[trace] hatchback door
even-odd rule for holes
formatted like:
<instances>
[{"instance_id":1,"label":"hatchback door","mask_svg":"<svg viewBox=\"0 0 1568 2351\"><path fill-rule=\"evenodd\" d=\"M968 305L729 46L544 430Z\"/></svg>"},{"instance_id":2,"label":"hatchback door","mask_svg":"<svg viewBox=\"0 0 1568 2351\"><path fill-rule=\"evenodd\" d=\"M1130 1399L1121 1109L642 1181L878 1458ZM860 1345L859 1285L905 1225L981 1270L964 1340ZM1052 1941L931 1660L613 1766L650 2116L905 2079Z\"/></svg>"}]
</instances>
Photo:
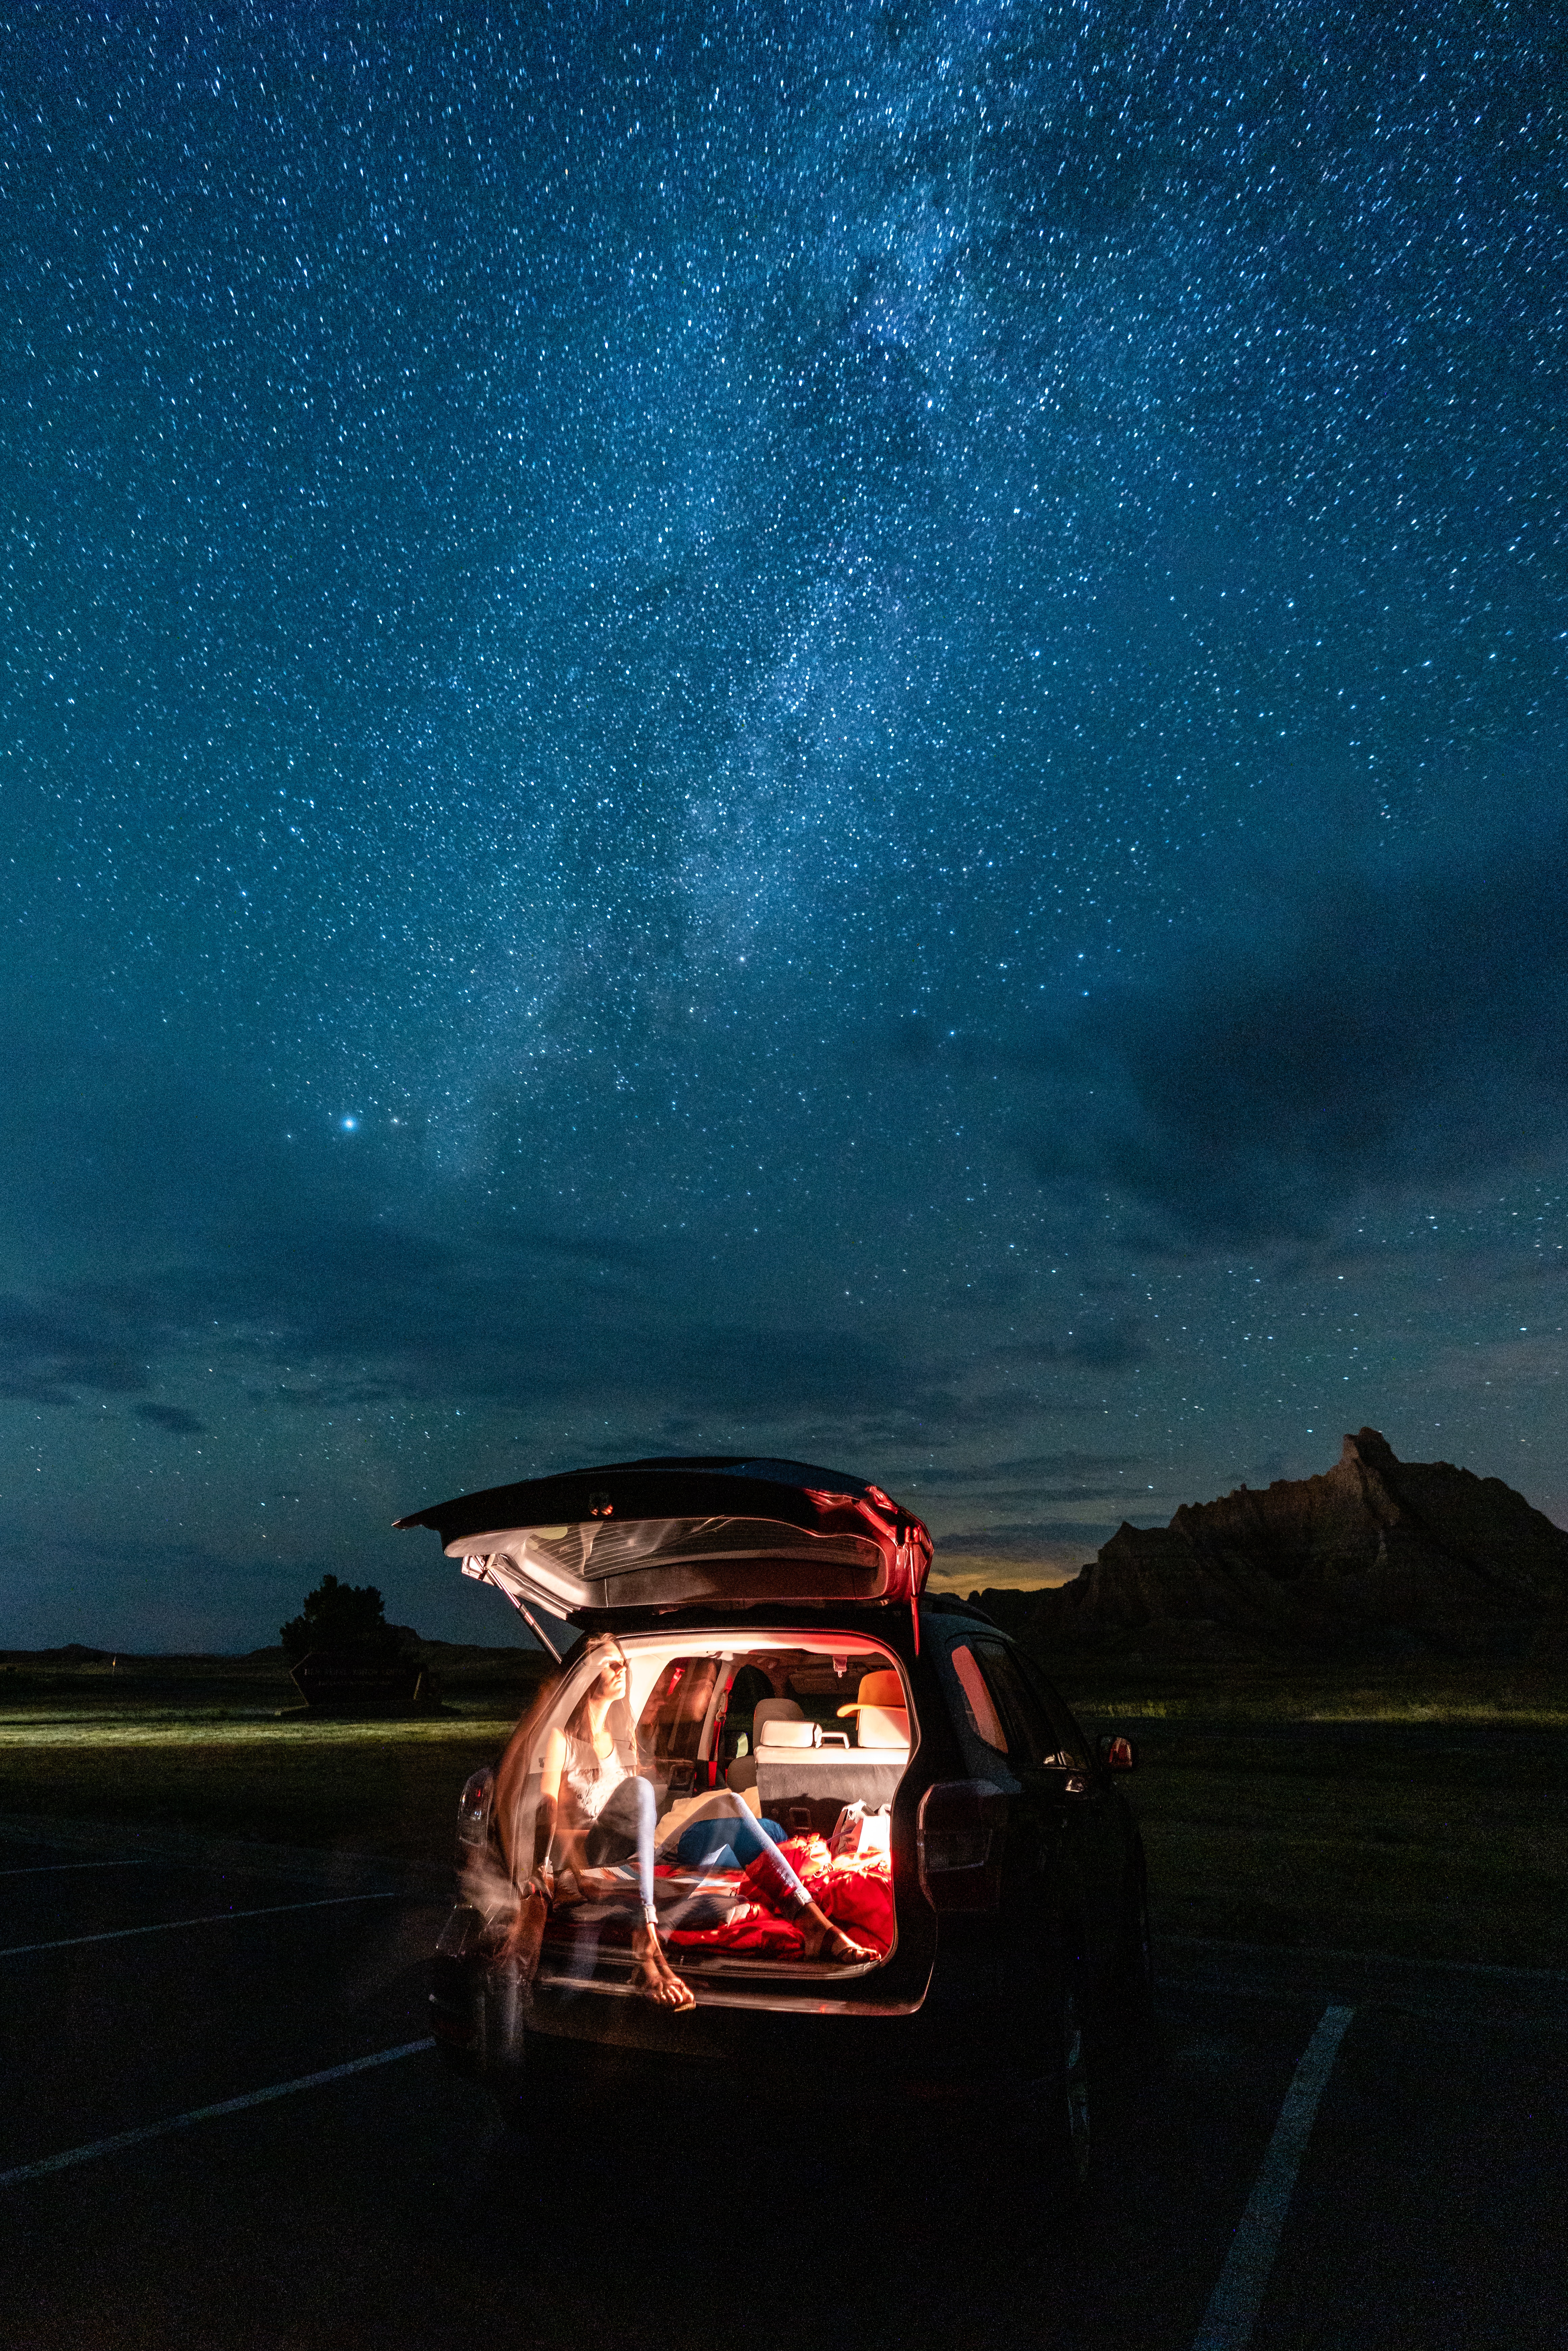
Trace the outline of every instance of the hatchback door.
<instances>
[{"instance_id":1,"label":"hatchback door","mask_svg":"<svg viewBox=\"0 0 1568 2351\"><path fill-rule=\"evenodd\" d=\"M433 1528L466 1574L505 1591L527 1615L533 1605L577 1621L600 1624L628 1609L831 1602L915 1602L929 1569L932 1547L925 1528L875 1485L814 1465L762 1458L706 1457L660 1458L600 1467L454 1498L398 1520L398 1528Z\"/></svg>"}]
</instances>

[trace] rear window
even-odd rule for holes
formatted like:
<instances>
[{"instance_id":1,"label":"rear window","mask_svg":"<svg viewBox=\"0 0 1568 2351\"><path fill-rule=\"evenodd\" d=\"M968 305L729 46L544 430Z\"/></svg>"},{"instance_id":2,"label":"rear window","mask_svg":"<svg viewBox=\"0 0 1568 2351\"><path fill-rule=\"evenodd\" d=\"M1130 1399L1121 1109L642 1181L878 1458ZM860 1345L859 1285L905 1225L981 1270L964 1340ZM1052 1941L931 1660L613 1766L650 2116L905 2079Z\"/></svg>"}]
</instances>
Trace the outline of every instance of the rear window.
<instances>
[{"instance_id":1,"label":"rear window","mask_svg":"<svg viewBox=\"0 0 1568 2351\"><path fill-rule=\"evenodd\" d=\"M967 1711L968 1729L985 1745L1001 1753L1007 1752L1009 1741L986 1677L971 1647L960 1644L950 1652L950 1659Z\"/></svg>"},{"instance_id":2,"label":"rear window","mask_svg":"<svg viewBox=\"0 0 1568 2351\"><path fill-rule=\"evenodd\" d=\"M949 1655L967 1712L968 1728L983 1745L1007 1755L1018 1768L1081 1768L1086 1761L1082 1739L1065 1708L1025 1661L1000 1643L983 1639L956 1646Z\"/></svg>"},{"instance_id":3,"label":"rear window","mask_svg":"<svg viewBox=\"0 0 1568 2351\"><path fill-rule=\"evenodd\" d=\"M983 1643L976 1645L991 1687L998 1698L1009 1730L1008 1748L1016 1761L1036 1768L1043 1765L1071 1766L1082 1761L1072 1726L1063 1708L1048 1705L1045 1691L1027 1671L1020 1657L999 1644Z\"/></svg>"},{"instance_id":4,"label":"rear window","mask_svg":"<svg viewBox=\"0 0 1568 2351\"><path fill-rule=\"evenodd\" d=\"M1051 1723L1051 1736L1061 1761L1078 1769L1087 1768L1090 1761L1089 1748L1081 1729L1063 1700L1038 1667L1026 1656L1017 1656L1013 1661Z\"/></svg>"}]
</instances>

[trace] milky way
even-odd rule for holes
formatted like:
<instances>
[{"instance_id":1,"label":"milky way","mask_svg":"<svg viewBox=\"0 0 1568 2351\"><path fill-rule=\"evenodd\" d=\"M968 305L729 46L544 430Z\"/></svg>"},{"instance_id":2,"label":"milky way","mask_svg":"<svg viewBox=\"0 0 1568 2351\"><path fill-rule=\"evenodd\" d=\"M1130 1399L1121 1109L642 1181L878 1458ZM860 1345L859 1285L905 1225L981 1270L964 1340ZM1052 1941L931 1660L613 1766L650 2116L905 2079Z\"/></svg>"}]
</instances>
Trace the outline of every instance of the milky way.
<instances>
[{"instance_id":1,"label":"milky way","mask_svg":"<svg viewBox=\"0 0 1568 2351\"><path fill-rule=\"evenodd\" d=\"M1568 1005L1564 873L1564 56L1546 12L1467 5L467 8L47 10L11 29L3 78L5 1014L4 1535L20 1638L260 1643L320 1567L371 1575L426 1631L501 1629L387 1520L448 1490L633 1451L763 1449L841 1463L925 1509L956 1581L1061 1573L1113 1530L1235 1484L1327 1467L1347 1427L1507 1477L1560 1516Z\"/></svg>"}]
</instances>

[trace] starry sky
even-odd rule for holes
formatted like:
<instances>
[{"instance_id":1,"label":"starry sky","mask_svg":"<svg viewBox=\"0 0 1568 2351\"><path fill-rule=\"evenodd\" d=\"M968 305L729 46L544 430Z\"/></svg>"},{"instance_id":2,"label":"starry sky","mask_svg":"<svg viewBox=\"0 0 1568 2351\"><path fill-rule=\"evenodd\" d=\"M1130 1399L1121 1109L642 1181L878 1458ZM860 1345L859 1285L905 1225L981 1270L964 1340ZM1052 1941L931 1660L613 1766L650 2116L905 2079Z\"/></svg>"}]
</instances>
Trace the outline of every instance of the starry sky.
<instances>
[{"instance_id":1,"label":"starry sky","mask_svg":"<svg viewBox=\"0 0 1568 2351\"><path fill-rule=\"evenodd\" d=\"M1059 1579L1127 1518L1330 1466L1348 1428L1505 1478L1565 1523L1563 1285L1568 1086L1565 499L1568 47L1556 10L1489 0L1391 5L585 0L333 7L9 6L0 80L0 1562L7 1643L242 1649L267 1642L322 1571L382 1585L391 1617L450 1639L510 1639L517 1620L392 1518L465 1488L645 1452L787 1452L875 1478L929 1519L951 1583Z\"/></svg>"}]
</instances>

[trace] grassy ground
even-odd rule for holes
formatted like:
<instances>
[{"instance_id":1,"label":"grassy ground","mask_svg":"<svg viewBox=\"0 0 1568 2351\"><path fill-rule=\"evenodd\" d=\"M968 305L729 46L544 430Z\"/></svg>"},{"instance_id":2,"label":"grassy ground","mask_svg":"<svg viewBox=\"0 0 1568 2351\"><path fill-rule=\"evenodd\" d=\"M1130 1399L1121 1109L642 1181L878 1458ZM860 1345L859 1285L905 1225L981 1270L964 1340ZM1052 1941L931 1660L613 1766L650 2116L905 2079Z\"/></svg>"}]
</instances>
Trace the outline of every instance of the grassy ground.
<instances>
[{"instance_id":1,"label":"grassy ground","mask_svg":"<svg viewBox=\"0 0 1568 2351\"><path fill-rule=\"evenodd\" d=\"M1145 1827L1156 1923L1165 1933L1528 1967L1568 1968L1568 1679L1559 1671L1485 1667L1366 1672L1123 1671L1061 1662L1058 1677L1090 1731L1124 1725L1139 1742L1141 1761L1129 1790Z\"/></svg>"},{"instance_id":2,"label":"grassy ground","mask_svg":"<svg viewBox=\"0 0 1568 2351\"><path fill-rule=\"evenodd\" d=\"M1128 1791L1145 1827L1157 1928L1175 1934L1547 1968L1568 1968L1568 1674L1494 1667L1365 1673L1092 1667L1058 1661L1058 1678L1091 1733L1115 1724L1134 1733L1142 1759ZM533 1668L515 1664L447 1668L448 1713L393 1722L321 1722L304 1716L279 1663L214 1660L130 1661L123 1669L0 1667L0 1813L148 1823L439 1862L448 1855L457 1792L468 1772L497 1755L531 1688Z\"/></svg>"},{"instance_id":3,"label":"grassy ground","mask_svg":"<svg viewBox=\"0 0 1568 2351\"><path fill-rule=\"evenodd\" d=\"M533 1687L532 1668L445 1669L446 1712L393 1721L322 1721L305 1715L282 1666L225 1660L136 1660L120 1670L0 1667L0 1813L152 1823L282 1843L441 1862L450 1854L458 1792L471 1771L496 1759Z\"/></svg>"}]
</instances>

